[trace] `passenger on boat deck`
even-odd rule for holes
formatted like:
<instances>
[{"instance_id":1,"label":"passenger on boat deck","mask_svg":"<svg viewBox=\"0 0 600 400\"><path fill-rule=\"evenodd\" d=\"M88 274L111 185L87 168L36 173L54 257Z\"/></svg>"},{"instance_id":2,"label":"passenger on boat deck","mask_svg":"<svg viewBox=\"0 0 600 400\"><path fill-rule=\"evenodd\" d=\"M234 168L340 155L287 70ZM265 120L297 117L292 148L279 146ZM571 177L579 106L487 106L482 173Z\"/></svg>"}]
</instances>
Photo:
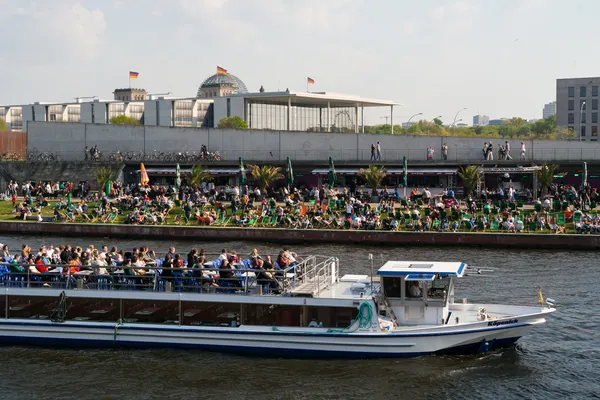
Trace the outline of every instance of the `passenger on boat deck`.
<instances>
[{"instance_id":1,"label":"passenger on boat deck","mask_svg":"<svg viewBox=\"0 0 600 400\"><path fill-rule=\"evenodd\" d=\"M417 298L422 297L422 292L418 281L411 281L408 290L408 297Z\"/></svg>"},{"instance_id":2,"label":"passenger on boat deck","mask_svg":"<svg viewBox=\"0 0 600 400\"><path fill-rule=\"evenodd\" d=\"M108 264L106 260L106 256L103 253L97 254L97 251L95 250L96 254L94 259L92 260L91 264L95 274L98 275L108 275L108 269L107 271Z\"/></svg>"},{"instance_id":3,"label":"passenger on boat deck","mask_svg":"<svg viewBox=\"0 0 600 400\"><path fill-rule=\"evenodd\" d=\"M321 328L323 327L323 323L321 322L317 322L315 318L312 318L311 322L308 325L308 327L313 328Z\"/></svg>"},{"instance_id":4,"label":"passenger on boat deck","mask_svg":"<svg viewBox=\"0 0 600 400\"><path fill-rule=\"evenodd\" d=\"M170 247L168 253L166 254L170 254L173 259L176 253L176 251L175 247Z\"/></svg>"},{"instance_id":5,"label":"passenger on boat deck","mask_svg":"<svg viewBox=\"0 0 600 400\"><path fill-rule=\"evenodd\" d=\"M240 259L235 250L232 250L229 255L228 258L228 259L231 265L240 263Z\"/></svg>"},{"instance_id":6,"label":"passenger on boat deck","mask_svg":"<svg viewBox=\"0 0 600 400\"><path fill-rule=\"evenodd\" d=\"M233 286L241 286L240 280L235 278L237 278L234 271L233 271L232 267L227 259L223 259L221 263L219 270L219 274L220 286L222 286L221 283L225 283L229 282Z\"/></svg>"},{"instance_id":7,"label":"passenger on boat deck","mask_svg":"<svg viewBox=\"0 0 600 400\"><path fill-rule=\"evenodd\" d=\"M188 254L187 257L187 264L188 268L194 268L198 263L198 251L196 248L192 248Z\"/></svg>"},{"instance_id":8,"label":"passenger on boat deck","mask_svg":"<svg viewBox=\"0 0 600 400\"><path fill-rule=\"evenodd\" d=\"M255 267L256 271L256 277L257 283L268 286L272 289L279 289L279 285L278 281L274 277L275 268L270 262L266 262L262 259L258 259L257 266Z\"/></svg>"},{"instance_id":9,"label":"passenger on boat deck","mask_svg":"<svg viewBox=\"0 0 600 400\"><path fill-rule=\"evenodd\" d=\"M167 253L164 260L162 264L162 271L161 275L165 278L169 278L173 276L172 274L173 270L173 261L170 253Z\"/></svg>"},{"instance_id":10,"label":"passenger on boat deck","mask_svg":"<svg viewBox=\"0 0 600 400\"><path fill-rule=\"evenodd\" d=\"M221 253L218 258L219 261L227 260L228 259L227 255L227 251L224 247L224 249L222 249Z\"/></svg>"},{"instance_id":11,"label":"passenger on boat deck","mask_svg":"<svg viewBox=\"0 0 600 400\"><path fill-rule=\"evenodd\" d=\"M142 260L138 259L138 255L133 255L131 259L132 272L133 271L134 271L136 275L146 275L146 270L142 267L145 267L145 264Z\"/></svg>"}]
</instances>

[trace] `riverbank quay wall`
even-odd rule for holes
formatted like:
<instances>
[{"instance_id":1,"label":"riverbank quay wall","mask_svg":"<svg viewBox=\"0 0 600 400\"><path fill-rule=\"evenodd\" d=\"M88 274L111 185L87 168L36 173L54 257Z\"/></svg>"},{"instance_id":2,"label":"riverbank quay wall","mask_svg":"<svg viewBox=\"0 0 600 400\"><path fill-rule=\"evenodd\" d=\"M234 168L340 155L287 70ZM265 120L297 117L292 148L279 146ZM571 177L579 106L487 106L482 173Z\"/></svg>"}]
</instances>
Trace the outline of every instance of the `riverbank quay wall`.
<instances>
[{"instance_id":1,"label":"riverbank quay wall","mask_svg":"<svg viewBox=\"0 0 600 400\"><path fill-rule=\"evenodd\" d=\"M288 156L293 160L326 162L330 156L336 161L369 161L371 157L370 146L380 141L383 161L401 162L404 156L410 161L422 161L426 159L426 149L432 146L435 150L435 160L441 160L441 147L445 142L448 146L448 160L462 163L481 162L484 143L492 141L496 149L506 140L502 138L485 138L440 136L387 135L352 133L326 133L259 130L209 129L74 123L30 122L28 127L27 146L29 151L47 152L59 155L66 161L82 161L85 157L84 149L97 145L106 158L115 151L141 153L199 151L203 143L212 152L218 151L224 160L233 161L242 156L246 161L269 162L285 161ZM533 162L587 161L600 160L600 142L523 140L526 148L526 161ZM509 140L513 159L518 160L520 155L521 140Z\"/></svg>"},{"instance_id":2,"label":"riverbank quay wall","mask_svg":"<svg viewBox=\"0 0 600 400\"><path fill-rule=\"evenodd\" d=\"M88 237L119 238L146 240L167 240L171 238L175 240L223 242L228 241L247 241L298 244L329 243L380 246L433 246L437 247L452 246L498 248L543 249L558 250L600 250L600 236L592 235L564 235L524 233L517 234L499 233L461 233L415 232L366 231L344 230L295 230L267 228L201 227L173 226L146 226L91 224L45 223L14 221L0 222L0 235L33 235L64 236L80 238Z\"/></svg>"}]
</instances>

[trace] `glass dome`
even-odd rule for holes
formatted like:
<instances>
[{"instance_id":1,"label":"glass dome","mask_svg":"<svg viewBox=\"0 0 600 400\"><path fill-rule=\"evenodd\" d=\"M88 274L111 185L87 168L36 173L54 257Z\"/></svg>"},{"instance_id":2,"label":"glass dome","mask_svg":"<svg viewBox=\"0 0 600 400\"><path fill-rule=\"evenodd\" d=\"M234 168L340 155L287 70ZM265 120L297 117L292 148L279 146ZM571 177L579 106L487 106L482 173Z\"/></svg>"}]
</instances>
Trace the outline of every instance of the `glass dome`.
<instances>
[{"instance_id":1,"label":"glass dome","mask_svg":"<svg viewBox=\"0 0 600 400\"><path fill-rule=\"evenodd\" d=\"M230 74L215 74L203 81L199 88L197 93L197 97L200 98L201 96L201 90L204 88L213 87L217 87L223 84L227 84L233 86L233 92L237 94L242 93L247 93L248 91L246 86L243 81L234 75Z\"/></svg>"}]
</instances>

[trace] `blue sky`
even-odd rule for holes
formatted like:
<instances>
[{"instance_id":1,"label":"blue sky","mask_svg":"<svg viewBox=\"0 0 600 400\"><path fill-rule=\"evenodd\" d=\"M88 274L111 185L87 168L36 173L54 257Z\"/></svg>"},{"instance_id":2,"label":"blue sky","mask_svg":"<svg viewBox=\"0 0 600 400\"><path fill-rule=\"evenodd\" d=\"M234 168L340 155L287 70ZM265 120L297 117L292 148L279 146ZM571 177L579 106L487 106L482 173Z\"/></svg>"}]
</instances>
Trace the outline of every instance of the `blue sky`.
<instances>
[{"instance_id":1,"label":"blue sky","mask_svg":"<svg viewBox=\"0 0 600 400\"><path fill-rule=\"evenodd\" d=\"M543 104L555 99L555 79L560 77L595 76L599 75L600 53L593 49L600 4L597 0L464 0L453 1L433 0L224 0L0 0L0 33L3 38L0 55L0 104L18 104L36 101L68 101L77 96L97 96L110 99L113 88L128 86L128 70L139 71L140 77L134 84L153 93L171 92L177 96L195 96L198 85L220 65L244 80L250 91L257 91L262 84L267 91L279 89L304 90L307 75L317 80L310 90L355 94L364 97L394 100L404 105L394 113L398 124L419 111L428 119L441 115L446 122L451 122L457 109L469 107L459 116L470 124L472 115L481 112L494 118L507 117L541 118ZM366 114L368 124L380 124L388 111L383 109Z\"/></svg>"}]
</instances>

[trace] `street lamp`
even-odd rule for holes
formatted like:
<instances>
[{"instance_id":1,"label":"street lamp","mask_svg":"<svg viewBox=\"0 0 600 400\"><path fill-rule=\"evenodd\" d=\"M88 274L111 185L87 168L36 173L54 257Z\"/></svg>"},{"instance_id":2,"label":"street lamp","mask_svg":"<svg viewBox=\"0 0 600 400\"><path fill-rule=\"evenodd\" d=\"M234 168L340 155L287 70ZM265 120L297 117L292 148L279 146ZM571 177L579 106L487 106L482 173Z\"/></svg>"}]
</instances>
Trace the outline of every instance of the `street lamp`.
<instances>
[{"instance_id":1,"label":"street lamp","mask_svg":"<svg viewBox=\"0 0 600 400\"><path fill-rule=\"evenodd\" d=\"M408 125L412 119L413 118L416 116L420 116L421 115L422 117L423 113L418 113L413 115L408 119L407 124Z\"/></svg>"},{"instance_id":2,"label":"street lamp","mask_svg":"<svg viewBox=\"0 0 600 400\"><path fill-rule=\"evenodd\" d=\"M430 122L431 123L435 123L433 122L437 119L439 119L443 116L439 115L441 116L434 117Z\"/></svg>"},{"instance_id":3,"label":"street lamp","mask_svg":"<svg viewBox=\"0 0 600 400\"><path fill-rule=\"evenodd\" d=\"M581 104L579 117L579 121L578 134L580 138L580 141L582 141L581 128L583 112L584 106L585 108L586 103L584 100Z\"/></svg>"},{"instance_id":4,"label":"street lamp","mask_svg":"<svg viewBox=\"0 0 600 400\"><path fill-rule=\"evenodd\" d=\"M466 106L465 108L460 109L456 114L452 125L455 125L456 124L459 113L465 110L467 110Z\"/></svg>"}]
</instances>

